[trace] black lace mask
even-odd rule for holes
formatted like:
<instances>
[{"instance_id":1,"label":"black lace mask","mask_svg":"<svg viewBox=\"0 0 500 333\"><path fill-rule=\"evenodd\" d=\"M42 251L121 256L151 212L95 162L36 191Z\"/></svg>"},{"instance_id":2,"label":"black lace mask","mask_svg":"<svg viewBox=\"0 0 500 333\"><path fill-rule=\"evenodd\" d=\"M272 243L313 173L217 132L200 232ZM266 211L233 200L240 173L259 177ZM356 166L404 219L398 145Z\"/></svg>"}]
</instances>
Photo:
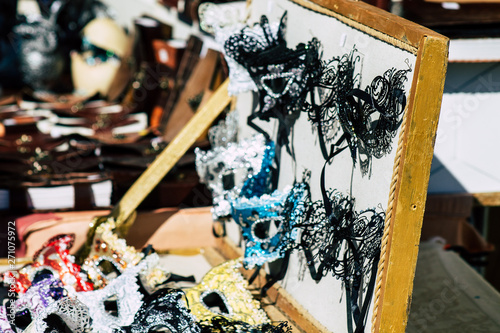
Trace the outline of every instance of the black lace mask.
<instances>
[{"instance_id":1,"label":"black lace mask","mask_svg":"<svg viewBox=\"0 0 500 333\"><path fill-rule=\"evenodd\" d=\"M257 87L259 96L259 109L248 120L249 125L266 136L267 134L252 122L256 118L267 121L272 118L278 118L280 125L280 133L277 140L279 145L287 144L290 129L294 121L299 115L308 91L319 77L320 64L319 53L320 44L317 39L313 39L306 44L302 43L297 45L295 49L288 48L284 37L286 26L286 12L277 27L275 23L270 24L266 16L262 16L260 23L251 28L246 26L241 32L230 37L226 42L224 46L226 54L246 68Z\"/></svg>"},{"instance_id":2,"label":"black lace mask","mask_svg":"<svg viewBox=\"0 0 500 333\"><path fill-rule=\"evenodd\" d=\"M313 258L319 262L319 266L313 278L317 280L330 273L345 282L351 281L369 273L373 262L378 256L385 216L385 212L379 212L375 209L368 209L357 213L354 208L354 199L347 197L336 191L330 191L327 206L321 201L317 201L312 204L308 221L302 232L302 246L313 251Z\"/></svg>"},{"instance_id":3,"label":"black lace mask","mask_svg":"<svg viewBox=\"0 0 500 333\"><path fill-rule=\"evenodd\" d=\"M362 175L370 174L372 157L380 158L391 152L392 142L401 123L406 103L404 84L407 80L407 74L411 69L401 70L389 69L382 75L376 76L368 86L363 90L359 88L360 76L359 71L360 57L355 48L349 53L323 63L319 83L312 92L310 102L306 104L304 110L308 112L309 118L317 129L324 158L328 160L335 155L335 148L339 148L346 140L355 164L359 157ZM342 128L343 135L339 137L339 128ZM327 144L331 144L330 150L327 149Z\"/></svg>"},{"instance_id":4,"label":"black lace mask","mask_svg":"<svg viewBox=\"0 0 500 333\"><path fill-rule=\"evenodd\" d=\"M184 294L180 291L165 289L160 290L149 296L144 302L135 315L133 323L129 326L119 328L114 330L114 333L135 333L150 332L161 328L165 328L169 330L168 332L199 333L199 329L194 317L185 306L182 298Z\"/></svg>"},{"instance_id":5,"label":"black lace mask","mask_svg":"<svg viewBox=\"0 0 500 333\"><path fill-rule=\"evenodd\" d=\"M355 200L336 191L323 192L324 200L313 203L309 212L308 221L302 227L301 245L304 251L312 278L317 281L329 273L342 281L346 292L347 302L347 312L349 332L353 332L351 325L355 324L356 332L362 332L374 287L377 266L380 254L380 245L384 227L385 212L375 209L367 209L360 212L355 211Z\"/></svg>"}]
</instances>

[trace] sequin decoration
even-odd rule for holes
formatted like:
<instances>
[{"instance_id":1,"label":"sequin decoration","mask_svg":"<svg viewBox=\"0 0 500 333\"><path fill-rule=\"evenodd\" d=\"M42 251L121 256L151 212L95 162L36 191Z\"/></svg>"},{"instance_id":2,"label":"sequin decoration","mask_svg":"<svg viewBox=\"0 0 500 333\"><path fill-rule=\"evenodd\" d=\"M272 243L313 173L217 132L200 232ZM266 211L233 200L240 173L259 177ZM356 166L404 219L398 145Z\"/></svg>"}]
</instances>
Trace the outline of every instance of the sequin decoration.
<instances>
[{"instance_id":1,"label":"sequin decoration","mask_svg":"<svg viewBox=\"0 0 500 333\"><path fill-rule=\"evenodd\" d=\"M246 269L251 269L257 266L261 266L267 262L271 262L284 257L286 253L292 250L297 239L298 230L294 227L303 217L304 213L307 208L310 201L309 186L306 176L303 181L285 189L283 192L279 191L275 191L272 195L265 195L249 199L245 198L240 198L234 201L232 215L234 220L240 225L245 243L245 252L243 264Z\"/></svg>"},{"instance_id":2,"label":"sequin decoration","mask_svg":"<svg viewBox=\"0 0 500 333\"><path fill-rule=\"evenodd\" d=\"M15 301L16 321L17 326L19 317L28 317L33 318L41 314L44 310L47 307L52 303L62 298L67 296L67 292L64 287L62 281L57 278L51 276L32 284L24 294L20 294L18 299ZM29 323L24 326L20 329L25 329Z\"/></svg>"},{"instance_id":3,"label":"sequin decoration","mask_svg":"<svg viewBox=\"0 0 500 333\"><path fill-rule=\"evenodd\" d=\"M80 266L74 263L75 260L73 256L68 253L73 244L74 240L74 235L59 235L47 241L37 253L33 256L33 263L25 266L19 270L6 273L6 278L15 282L15 289L17 293L24 293L30 287L33 280L41 274L48 274L60 279L64 285L73 287L76 291L88 291L93 290L93 286L87 279L87 275L81 272Z\"/></svg>"},{"instance_id":4,"label":"sequin decoration","mask_svg":"<svg viewBox=\"0 0 500 333\"><path fill-rule=\"evenodd\" d=\"M208 138L212 148L219 147L227 147L228 144L237 142L238 128L238 110L233 110L226 115L225 119L221 120L218 124L211 127L208 131Z\"/></svg>"},{"instance_id":5,"label":"sequin decoration","mask_svg":"<svg viewBox=\"0 0 500 333\"><path fill-rule=\"evenodd\" d=\"M196 156L196 168L201 182L206 184L208 188L212 191L213 201L213 206L212 213L215 220L229 216L231 212L231 201L240 196L242 189L245 196L252 196L261 195L269 191L270 187L270 180L269 169L274 157L274 143L270 142L266 143L265 138L261 135L256 135L250 138L242 140L238 143L230 143L224 147L216 147L209 151L195 150Z\"/></svg>"},{"instance_id":6,"label":"sequin decoration","mask_svg":"<svg viewBox=\"0 0 500 333\"><path fill-rule=\"evenodd\" d=\"M260 169L256 174L249 174L247 179L243 185L240 193L240 197L251 198L257 196L261 196L265 194L270 192L272 174L271 170L275 153L275 145L273 141L269 141L264 152Z\"/></svg>"},{"instance_id":7,"label":"sequin decoration","mask_svg":"<svg viewBox=\"0 0 500 333\"><path fill-rule=\"evenodd\" d=\"M133 322L136 313L142 304L143 294L139 291L138 278L140 273L149 269L157 265L159 258L156 254L145 257L138 265L128 267L120 276L110 281L104 288L90 292L81 293L77 293L78 299L89 308L89 312L92 318L92 327L94 331L102 333L112 332L113 328L129 325ZM107 311L106 304L116 304L115 311Z\"/></svg>"},{"instance_id":8,"label":"sequin decoration","mask_svg":"<svg viewBox=\"0 0 500 333\"><path fill-rule=\"evenodd\" d=\"M246 69L231 57L227 56L224 46L229 37L237 33L246 27L244 10L241 10L242 7L223 5L217 5L208 2L200 4L199 9L200 25L203 30L214 35L216 41L220 46L228 67L229 73L229 79L228 94L231 96L247 91L256 91L257 87ZM278 27L278 23L271 25L272 30L277 31Z\"/></svg>"},{"instance_id":9,"label":"sequin decoration","mask_svg":"<svg viewBox=\"0 0 500 333\"><path fill-rule=\"evenodd\" d=\"M64 69L66 65L66 58L64 47L60 39L61 31L61 27L58 23L58 16L65 6L59 4L59 6L53 5L45 11L45 14L51 16L39 15L30 15L30 19L26 20L22 20L13 28L16 38L16 43L19 47L17 58L23 82L35 90L46 91L50 91L54 89L64 73Z\"/></svg>"},{"instance_id":10,"label":"sequin decoration","mask_svg":"<svg viewBox=\"0 0 500 333\"><path fill-rule=\"evenodd\" d=\"M95 288L100 288L108 284L113 277L122 273L127 267L135 265L143 258L143 254L137 251L132 247L127 245L125 240L120 238L113 232L115 228L115 223L111 218L97 227L95 233L89 254L82 265L82 267L88 274L91 280L94 284ZM108 268L112 271L106 273L101 267L108 263Z\"/></svg>"},{"instance_id":11,"label":"sequin decoration","mask_svg":"<svg viewBox=\"0 0 500 333\"><path fill-rule=\"evenodd\" d=\"M276 251L280 240L280 236L283 231L284 218L281 214L283 209L283 204L291 188L283 192L279 191L272 192L272 195L264 195L260 197L254 197L250 199L244 198L236 199L233 203L232 217L241 228L243 237L245 244L245 250L243 264L246 269L253 269L256 265L260 266L267 262L271 262L281 257L280 251ZM271 228L277 229L274 235L269 235Z\"/></svg>"},{"instance_id":12,"label":"sequin decoration","mask_svg":"<svg viewBox=\"0 0 500 333\"><path fill-rule=\"evenodd\" d=\"M224 263L210 270L203 278L200 284L186 291L186 297L188 306L194 316L200 321L208 320L216 316L223 316L231 320L242 321L252 325L259 325L269 323L269 319L265 313L260 307L259 302L252 297L251 293L247 290L248 286L248 281L243 277L239 271L241 264L241 260L233 260Z\"/></svg>"},{"instance_id":13,"label":"sequin decoration","mask_svg":"<svg viewBox=\"0 0 500 333\"><path fill-rule=\"evenodd\" d=\"M114 330L113 333L138 333L149 332L153 329L158 330L162 328L166 328L173 333L200 333L200 330L193 315L189 311L182 300L184 294L180 291L165 289L161 289L150 296L146 299L141 307L137 312L131 325Z\"/></svg>"}]
</instances>

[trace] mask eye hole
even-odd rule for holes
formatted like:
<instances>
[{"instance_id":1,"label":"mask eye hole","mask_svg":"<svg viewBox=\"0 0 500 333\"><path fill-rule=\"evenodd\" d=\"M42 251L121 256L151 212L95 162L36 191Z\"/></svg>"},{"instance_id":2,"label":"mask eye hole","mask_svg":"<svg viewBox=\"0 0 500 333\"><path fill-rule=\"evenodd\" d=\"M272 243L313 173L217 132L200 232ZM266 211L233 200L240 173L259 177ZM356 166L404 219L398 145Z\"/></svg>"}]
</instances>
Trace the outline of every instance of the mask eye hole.
<instances>
[{"instance_id":1,"label":"mask eye hole","mask_svg":"<svg viewBox=\"0 0 500 333\"><path fill-rule=\"evenodd\" d=\"M215 291L210 291L203 293L201 296L201 301L204 306L211 311L215 313L229 315L229 307L224 297L221 296L221 294Z\"/></svg>"},{"instance_id":2,"label":"mask eye hole","mask_svg":"<svg viewBox=\"0 0 500 333\"><path fill-rule=\"evenodd\" d=\"M15 314L15 320L14 322L16 327L21 328L19 329L25 330L30 324L32 320L31 313L26 309L21 311L20 311Z\"/></svg>"},{"instance_id":3,"label":"mask eye hole","mask_svg":"<svg viewBox=\"0 0 500 333\"><path fill-rule=\"evenodd\" d=\"M104 300L104 308L107 313L115 317L118 317L118 301L117 303L118 297L115 295L113 295Z\"/></svg>"},{"instance_id":4,"label":"mask eye hole","mask_svg":"<svg viewBox=\"0 0 500 333\"><path fill-rule=\"evenodd\" d=\"M48 327L45 333L54 333L65 332L72 333L72 330L71 330L60 316L56 314L49 314L45 320L47 324Z\"/></svg>"},{"instance_id":5,"label":"mask eye hole","mask_svg":"<svg viewBox=\"0 0 500 333\"><path fill-rule=\"evenodd\" d=\"M222 175L222 179L223 189L226 190L230 190L235 187L235 176L233 172L229 172L227 173Z\"/></svg>"},{"instance_id":6,"label":"mask eye hole","mask_svg":"<svg viewBox=\"0 0 500 333\"><path fill-rule=\"evenodd\" d=\"M254 232L254 236L260 240L264 240L269 238L269 234L270 220L260 220L256 222L255 222L253 230Z\"/></svg>"},{"instance_id":7,"label":"mask eye hole","mask_svg":"<svg viewBox=\"0 0 500 333\"><path fill-rule=\"evenodd\" d=\"M288 81L286 78L278 77L274 79L271 79L263 80L263 84L267 85L274 93L281 93L284 91Z\"/></svg>"},{"instance_id":8,"label":"mask eye hole","mask_svg":"<svg viewBox=\"0 0 500 333\"><path fill-rule=\"evenodd\" d=\"M32 283L33 284L34 284L47 278L50 278L55 277L54 272L48 269L43 269L38 271L37 271L33 278Z\"/></svg>"},{"instance_id":9,"label":"mask eye hole","mask_svg":"<svg viewBox=\"0 0 500 333\"><path fill-rule=\"evenodd\" d=\"M102 259L97 265L97 266L101 272L105 275L107 279L113 279L117 277L121 274L117 267L110 261L105 259Z\"/></svg>"},{"instance_id":10,"label":"mask eye hole","mask_svg":"<svg viewBox=\"0 0 500 333\"><path fill-rule=\"evenodd\" d=\"M161 326L157 326L152 328L147 332L150 333L174 333L167 327Z\"/></svg>"},{"instance_id":11,"label":"mask eye hole","mask_svg":"<svg viewBox=\"0 0 500 333\"><path fill-rule=\"evenodd\" d=\"M273 238L280 233L282 227L283 217L274 217L272 218L265 218L259 219L253 223L252 228L252 236L258 241L265 242L269 242Z\"/></svg>"}]
</instances>

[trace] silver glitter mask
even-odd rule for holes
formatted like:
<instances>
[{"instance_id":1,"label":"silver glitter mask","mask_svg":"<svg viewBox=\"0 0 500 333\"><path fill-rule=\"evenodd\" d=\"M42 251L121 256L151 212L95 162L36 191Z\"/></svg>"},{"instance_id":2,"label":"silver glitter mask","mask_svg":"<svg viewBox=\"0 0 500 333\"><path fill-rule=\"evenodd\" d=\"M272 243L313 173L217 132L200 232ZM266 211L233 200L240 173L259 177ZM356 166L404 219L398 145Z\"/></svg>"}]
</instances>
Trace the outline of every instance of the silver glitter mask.
<instances>
[{"instance_id":1,"label":"silver glitter mask","mask_svg":"<svg viewBox=\"0 0 500 333\"><path fill-rule=\"evenodd\" d=\"M195 150L196 156L196 168L201 182L205 184L212 191L213 201L213 207L212 212L214 220L229 216L231 212L231 201L239 197L241 191L246 181L261 171L265 154L269 148L263 135L259 134L247 139L242 140L238 143L231 142L226 146L216 147L209 151Z\"/></svg>"},{"instance_id":2,"label":"silver glitter mask","mask_svg":"<svg viewBox=\"0 0 500 333\"><path fill-rule=\"evenodd\" d=\"M20 37L20 48L19 57L20 69L23 76L23 81L36 90L51 90L58 82L63 72L65 64L64 54L59 44L59 40L58 36L60 33L57 23L57 19L61 8L56 1L50 9L50 18L38 17L30 17L28 21L20 24L14 27L14 32Z\"/></svg>"},{"instance_id":3,"label":"silver glitter mask","mask_svg":"<svg viewBox=\"0 0 500 333\"><path fill-rule=\"evenodd\" d=\"M257 88L253 80L250 76L246 68L245 68L232 58L227 56L224 46L226 42L233 34L237 33L246 27L245 21L247 14L246 5L231 4L217 5L208 1L199 5L200 26L203 30L214 35L215 40L220 46L229 70L229 79L228 94L231 96L236 95L242 92L251 91L256 91ZM275 24L275 31L278 27L278 24Z\"/></svg>"},{"instance_id":4,"label":"silver glitter mask","mask_svg":"<svg viewBox=\"0 0 500 333\"><path fill-rule=\"evenodd\" d=\"M102 289L88 292L81 292L77 293L78 299L83 303L88 306L90 314L93 320L92 327L94 331L102 333L112 333L114 328L131 324L136 313L143 303L143 294L139 291L138 278L139 274L149 270L158 264L159 258L157 254L152 254L145 258L135 266L129 267L118 277L113 280L106 286ZM106 302L114 301L115 299L117 306L117 311L116 315L107 311L105 305Z\"/></svg>"},{"instance_id":5,"label":"silver glitter mask","mask_svg":"<svg viewBox=\"0 0 500 333\"><path fill-rule=\"evenodd\" d=\"M217 125L211 127L208 131L208 138L212 147L226 147L229 143L233 143L237 142L238 126L238 111L234 110L226 115L225 119L220 121Z\"/></svg>"}]
</instances>

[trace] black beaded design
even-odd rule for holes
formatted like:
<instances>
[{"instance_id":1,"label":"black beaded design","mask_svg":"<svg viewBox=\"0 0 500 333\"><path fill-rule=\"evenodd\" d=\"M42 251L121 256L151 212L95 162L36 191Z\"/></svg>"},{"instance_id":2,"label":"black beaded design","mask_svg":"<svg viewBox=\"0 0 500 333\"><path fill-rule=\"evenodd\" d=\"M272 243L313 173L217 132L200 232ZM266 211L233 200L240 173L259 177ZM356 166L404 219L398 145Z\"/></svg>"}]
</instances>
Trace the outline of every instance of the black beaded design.
<instances>
[{"instance_id":1,"label":"black beaded design","mask_svg":"<svg viewBox=\"0 0 500 333\"><path fill-rule=\"evenodd\" d=\"M147 298L134 316L134 322L129 326L119 328L114 330L114 333L141 333L148 332L162 328L166 328L173 333L199 333L200 329L196 323L194 317L185 306L182 299L184 294L182 292L168 289L161 289Z\"/></svg>"},{"instance_id":2,"label":"black beaded design","mask_svg":"<svg viewBox=\"0 0 500 333\"><path fill-rule=\"evenodd\" d=\"M320 70L320 44L317 39L313 39L306 44L302 43L298 44L295 49L288 48L284 37L286 26L286 12L282 18L277 29L272 27L266 16L262 16L259 24L253 27L246 27L241 32L229 37L224 46L226 54L247 69L251 77L257 86L259 98L259 108L249 119L249 125L260 132L264 132L251 122L256 118L267 121L273 118L278 118L280 125L280 129L277 142L280 146L288 143L288 135L295 119L299 116L308 92L319 78Z\"/></svg>"},{"instance_id":3,"label":"black beaded design","mask_svg":"<svg viewBox=\"0 0 500 333\"><path fill-rule=\"evenodd\" d=\"M269 324L257 325L251 325L247 323L240 321L233 321L223 317L214 317L209 320L198 323L201 329L201 333L223 333L221 332L230 333L292 333L292 330L288 323L289 322L282 322L276 325Z\"/></svg>"}]
</instances>

